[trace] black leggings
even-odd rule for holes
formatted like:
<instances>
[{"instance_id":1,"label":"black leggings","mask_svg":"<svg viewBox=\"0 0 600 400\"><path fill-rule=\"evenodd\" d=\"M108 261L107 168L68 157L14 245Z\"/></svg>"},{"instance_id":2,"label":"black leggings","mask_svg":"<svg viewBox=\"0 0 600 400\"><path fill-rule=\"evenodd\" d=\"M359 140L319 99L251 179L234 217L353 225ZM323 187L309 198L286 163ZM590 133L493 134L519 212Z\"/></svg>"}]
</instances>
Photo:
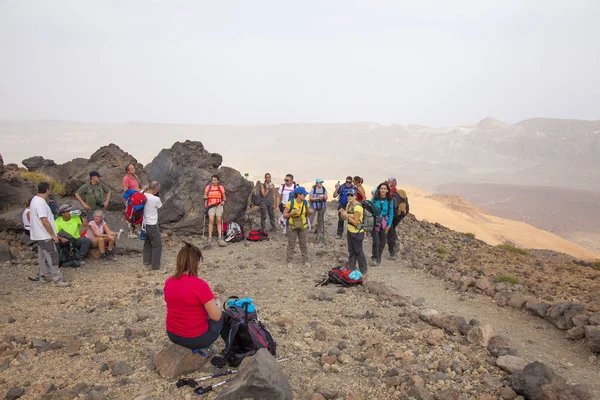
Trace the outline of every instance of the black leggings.
<instances>
[{"instance_id":1,"label":"black leggings","mask_svg":"<svg viewBox=\"0 0 600 400\"><path fill-rule=\"evenodd\" d=\"M208 327L207 331L198 337L190 338L185 338L174 334L168 331L167 332L169 339L174 343L193 350L196 349L203 349L208 347L217 340L224 323L224 314L219 321L208 320Z\"/></svg>"}]
</instances>

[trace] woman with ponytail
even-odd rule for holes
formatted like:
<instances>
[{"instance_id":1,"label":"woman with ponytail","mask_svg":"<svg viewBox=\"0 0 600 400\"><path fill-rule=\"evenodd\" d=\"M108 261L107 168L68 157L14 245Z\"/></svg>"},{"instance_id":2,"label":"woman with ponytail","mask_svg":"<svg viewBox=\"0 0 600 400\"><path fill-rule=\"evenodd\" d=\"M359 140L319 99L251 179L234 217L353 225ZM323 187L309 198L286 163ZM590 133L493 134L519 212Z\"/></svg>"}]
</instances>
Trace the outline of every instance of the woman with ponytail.
<instances>
[{"instance_id":1,"label":"woman with ponytail","mask_svg":"<svg viewBox=\"0 0 600 400\"><path fill-rule=\"evenodd\" d=\"M166 327L169 339L174 343L192 349L200 349L207 348L218 339L220 331L223 326L224 320L222 312L218 304L218 293L212 293L208 283L198 277L198 266L203 259L201 249L184 241L184 246L178 253L175 273L166 280L164 287L164 299L167 304Z\"/></svg>"},{"instance_id":2,"label":"woman with ponytail","mask_svg":"<svg viewBox=\"0 0 600 400\"><path fill-rule=\"evenodd\" d=\"M371 263L373 265L381 265L382 256L387 240L387 236L390 230L394 216L394 210L390 187L387 182L382 182L377 188L373 197L373 203L381 210L380 223L377 223L373 229L371 235L373 239Z\"/></svg>"}]
</instances>

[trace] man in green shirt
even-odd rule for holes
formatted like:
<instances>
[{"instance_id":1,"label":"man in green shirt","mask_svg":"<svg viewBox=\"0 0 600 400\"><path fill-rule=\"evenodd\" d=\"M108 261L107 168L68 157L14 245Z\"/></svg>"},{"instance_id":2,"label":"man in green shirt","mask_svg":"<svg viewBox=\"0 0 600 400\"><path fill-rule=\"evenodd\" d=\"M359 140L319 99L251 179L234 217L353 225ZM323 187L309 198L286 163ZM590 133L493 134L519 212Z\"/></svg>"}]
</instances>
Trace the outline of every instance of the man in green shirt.
<instances>
[{"instance_id":1,"label":"man in green shirt","mask_svg":"<svg viewBox=\"0 0 600 400\"><path fill-rule=\"evenodd\" d=\"M79 188L75 195L85 210L93 212L99 209L103 209L107 207L109 203L111 192L108 186L100 181L101 175L96 170L89 173L90 181Z\"/></svg>"},{"instance_id":2,"label":"man in green shirt","mask_svg":"<svg viewBox=\"0 0 600 400\"><path fill-rule=\"evenodd\" d=\"M60 217L55 220L56 232L60 242L66 244L70 240L73 242L74 246L78 248L82 259L86 257L91 245L91 240L85 237L81 237L80 232L80 227L88 227L88 220L82 215L70 215L73 208L70 204L64 204L59 207Z\"/></svg>"}]
</instances>

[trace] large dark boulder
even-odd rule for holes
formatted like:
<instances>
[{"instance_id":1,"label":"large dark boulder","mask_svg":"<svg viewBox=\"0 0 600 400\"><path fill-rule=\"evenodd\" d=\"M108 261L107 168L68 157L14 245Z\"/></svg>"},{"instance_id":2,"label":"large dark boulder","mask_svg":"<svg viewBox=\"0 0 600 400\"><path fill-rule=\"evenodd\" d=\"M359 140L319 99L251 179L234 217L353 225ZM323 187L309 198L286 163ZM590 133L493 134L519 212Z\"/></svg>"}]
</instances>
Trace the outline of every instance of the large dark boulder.
<instances>
[{"instance_id":1,"label":"large dark boulder","mask_svg":"<svg viewBox=\"0 0 600 400\"><path fill-rule=\"evenodd\" d=\"M65 189L64 196L74 196L75 192L85 183L89 181L89 173L92 171L98 171L102 176L101 181L107 185L111 190L112 194L108 210L116 211L124 209L124 201L122 197L123 192L122 187L122 180L126 173L125 168L128 164L133 163L136 168L137 174L142 184L146 184L148 181L147 175L142 165L130 154L122 150L116 144L110 144L100 148L88 159L78 158L60 165L50 165L47 163L39 166L35 163L36 170L44 173L52 177L64 185ZM33 157L23 161L24 165L26 161L42 157Z\"/></svg>"},{"instance_id":2,"label":"large dark boulder","mask_svg":"<svg viewBox=\"0 0 600 400\"><path fill-rule=\"evenodd\" d=\"M161 227L184 234L202 234L204 218L204 188L210 181L211 175L215 174L219 175L221 184L224 186L227 199L224 212L224 220L231 220L242 221L247 207L248 198L253 186L251 182L247 180L236 170L228 167L221 166L222 158L219 154L207 152L201 142L187 140L183 142L177 142L169 149L163 149L146 168L149 178L161 183L160 196L164 205L159 214L159 222Z\"/></svg>"},{"instance_id":3,"label":"large dark boulder","mask_svg":"<svg viewBox=\"0 0 600 400\"><path fill-rule=\"evenodd\" d=\"M591 399L586 388L580 385L575 386L567 383L565 379L553 372L551 368L540 362L536 361L527 365L520 371L515 372L510 378L510 383L515 392L530 400L586 400Z\"/></svg>"},{"instance_id":4,"label":"large dark boulder","mask_svg":"<svg viewBox=\"0 0 600 400\"><path fill-rule=\"evenodd\" d=\"M30 171L37 171L41 169L46 168L55 167L56 163L52 160L46 159L41 156L36 156L25 159L21 163Z\"/></svg>"},{"instance_id":5,"label":"large dark boulder","mask_svg":"<svg viewBox=\"0 0 600 400\"><path fill-rule=\"evenodd\" d=\"M37 188L35 184L31 182L18 178L10 178L8 179L0 178L0 212L5 212L15 208L17 208L22 211L24 208L28 200L37 193Z\"/></svg>"},{"instance_id":6,"label":"large dark boulder","mask_svg":"<svg viewBox=\"0 0 600 400\"><path fill-rule=\"evenodd\" d=\"M3 159L1 153L0 155L0 177L4 172L4 164Z\"/></svg>"}]
</instances>

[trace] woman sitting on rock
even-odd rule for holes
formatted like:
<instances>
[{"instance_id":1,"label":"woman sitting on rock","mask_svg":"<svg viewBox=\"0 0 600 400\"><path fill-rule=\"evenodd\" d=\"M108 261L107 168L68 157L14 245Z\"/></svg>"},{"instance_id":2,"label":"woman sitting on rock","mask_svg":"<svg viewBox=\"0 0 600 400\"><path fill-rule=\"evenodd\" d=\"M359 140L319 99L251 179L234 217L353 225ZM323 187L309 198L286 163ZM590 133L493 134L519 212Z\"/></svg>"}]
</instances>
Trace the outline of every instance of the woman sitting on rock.
<instances>
[{"instance_id":1,"label":"woman sitting on rock","mask_svg":"<svg viewBox=\"0 0 600 400\"><path fill-rule=\"evenodd\" d=\"M93 214L93 221L89 221L87 232L85 237L91 240L91 248L98 248L100 253L100 258L103 259L108 258L114 260L115 258L113 251L112 252L115 242L115 238L117 237L118 233L111 231L104 219L105 218L103 210L96 210ZM107 246L107 251L104 250Z\"/></svg>"},{"instance_id":2,"label":"woman sitting on rock","mask_svg":"<svg viewBox=\"0 0 600 400\"><path fill-rule=\"evenodd\" d=\"M184 241L185 245L178 254L175 273L166 280L164 287L164 298L167 306L166 327L169 339L174 343L190 349L206 349L217 340L224 323L224 318L221 310L217 303L218 293L213 293L207 283L198 277L198 265L203 259L201 249Z\"/></svg>"}]
</instances>

